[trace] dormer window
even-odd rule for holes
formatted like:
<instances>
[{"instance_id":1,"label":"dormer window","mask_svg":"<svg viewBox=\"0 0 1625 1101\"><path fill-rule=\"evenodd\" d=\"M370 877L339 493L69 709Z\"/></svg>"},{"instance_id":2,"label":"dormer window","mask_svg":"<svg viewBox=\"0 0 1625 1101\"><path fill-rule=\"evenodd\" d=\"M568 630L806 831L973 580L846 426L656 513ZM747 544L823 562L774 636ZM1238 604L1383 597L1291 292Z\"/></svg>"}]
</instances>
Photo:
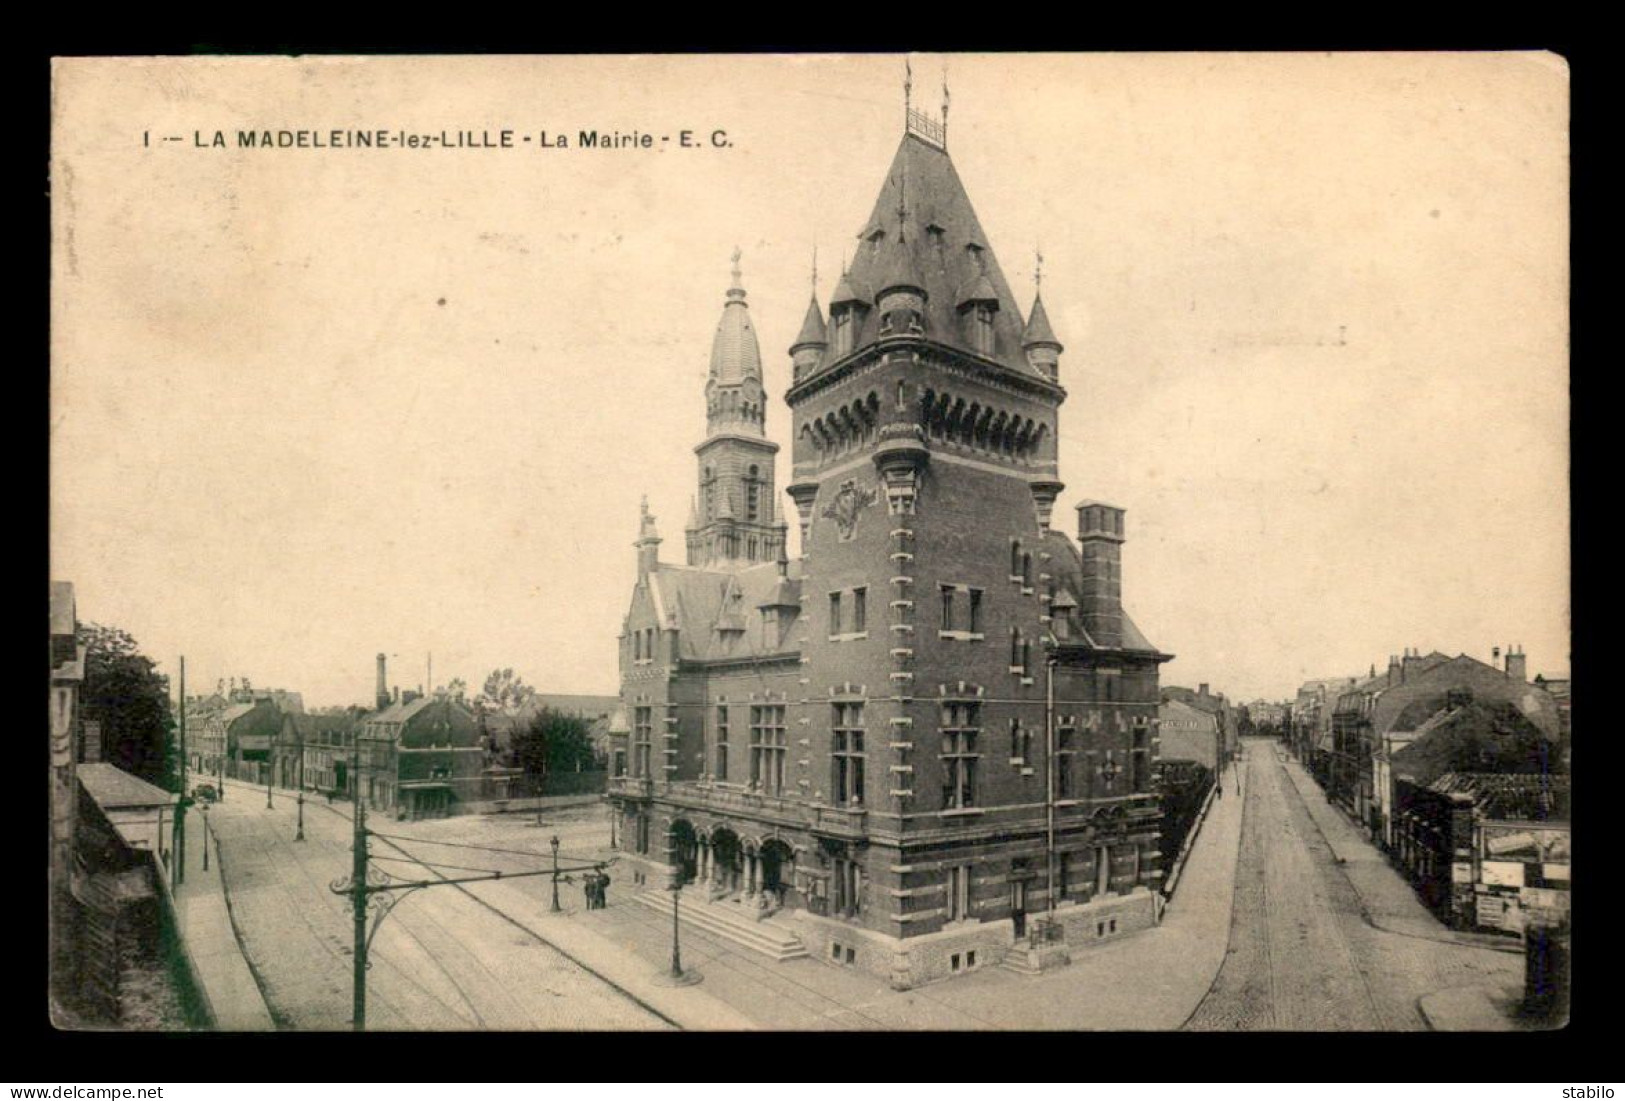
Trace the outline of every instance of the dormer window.
<instances>
[{"instance_id":1,"label":"dormer window","mask_svg":"<svg viewBox=\"0 0 1625 1101\"><path fill-rule=\"evenodd\" d=\"M882 229L876 229L867 235L867 240L871 247L872 251L878 251L885 237L885 231Z\"/></svg>"},{"instance_id":2,"label":"dormer window","mask_svg":"<svg viewBox=\"0 0 1625 1101\"><path fill-rule=\"evenodd\" d=\"M972 339L975 350L981 354L991 356L994 351L994 305L987 303L979 303L974 308L972 328Z\"/></svg>"},{"instance_id":3,"label":"dormer window","mask_svg":"<svg viewBox=\"0 0 1625 1101\"><path fill-rule=\"evenodd\" d=\"M753 522L760 521L760 483L759 468L755 465L751 465L748 470L746 485L746 502L747 520ZM751 557L755 557L753 547Z\"/></svg>"},{"instance_id":4,"label":"dormer window","mask_svg":"<svg viewBox=\"0 0 1625 1101\"><path fill-rule=\"evenodd\" d=\"M850 306L840 310L835 319L835 354L838 356L850 353L854 346L856 326L855 312Z\"/></svg>"}]
</instances>

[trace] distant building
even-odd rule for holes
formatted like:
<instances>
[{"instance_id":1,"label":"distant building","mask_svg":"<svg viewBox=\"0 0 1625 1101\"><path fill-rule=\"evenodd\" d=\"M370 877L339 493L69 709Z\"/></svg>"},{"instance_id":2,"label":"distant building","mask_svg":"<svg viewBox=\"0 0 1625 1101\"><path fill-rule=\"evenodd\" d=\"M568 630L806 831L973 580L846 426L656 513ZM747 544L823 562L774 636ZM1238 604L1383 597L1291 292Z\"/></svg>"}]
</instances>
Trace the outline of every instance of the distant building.
<instances>
[{"instance_id":1,"label":"distant building","mask_svg":"<svg viewBox=\"0 0 1625 1101\"><path fill-rule=\"evenodd\" d=\"M1201 683L1197 690L1176 686L1163 686L1160 691L1160 697L1164 702L1177 701L1211 716L1217 728L1219 740L1219 758L1218 767L1224 767L1236 755L1239 735L1239 714L1222 693L1211 693L1209 684Z\"/></svg>"},{"instance_id":2,"label":"distant building","mask_svg":"<svg viewBox=\"0 0 1625 1101\"><path fill-rule=\"evenodd\" d=\"M1291 707L1292 725L1290 739L1291 750L1324 788L1329 781L1331 756L1334 746L1332 735L1332 719L1338 696L1356 685L1360 678L1352 676L1308 680L1300 687Z\"/></svg>"},{"instance_id":3,"label":"distant building","mask_svg":"<svg viewBox=\"0 0 1625 1101\"><path fill-rule=\"evenodd\" d=\"M1402 657L1392 657L1387 672L1358 684L1339 697L1334 717L1335 756L1328 793L1367 827L1373 839L1380 840L1387 834L1377 794L1377 760L1390 736L1414 731L1454 701L1506 702L1512 705L1535 726L1555 740L1560 730L1556 703L1549 693L1523 679L1523 654L1509 651L1504 671L1463 654L1451 659L1437 652L1427 655L1409 651Z\"/></svg>"},{"instance_id":4,"label":"distant building","mask_svg":"<svg viewBox=\"0 0 1625 1101\"><path fill-rule=\"evenodd\" d=\"M1160 705L1158 723L1159 755L1162 760L1181 760L1197 762L1210 770L1216 769L1222 752L1217 716L1211 712L1202 710L1180 699L1170 699Z\"/></svg>"},{"instance_id":5,"label":"distant building","mask_svg":"<svg viewBox=\"0 0 1625 1101\"><path fill-rule=\"evenodd\" d=\"M78 766L79 779L85 790L103 811L109 821L129 847L148 850L156 855L168 845L167 836L174 826L173 809L179 798L109 763L86 763Z\"/></svg>"},{"instance_id":6,"label":"distant building","mask_svg":"<svg viewBox=\"0 0 1625 1101\"><path fill-rule=\"evenodd\" d=\"M477 719L467 704L442 692L428 697L405 691L395 703L360 718L362 777L350 779L355 798L366 798L370 808L407 820L452 814L456 803L479 800L483 793L481 774L486 764L486 752L481 743Z\"/></svg>"}]
</instances>

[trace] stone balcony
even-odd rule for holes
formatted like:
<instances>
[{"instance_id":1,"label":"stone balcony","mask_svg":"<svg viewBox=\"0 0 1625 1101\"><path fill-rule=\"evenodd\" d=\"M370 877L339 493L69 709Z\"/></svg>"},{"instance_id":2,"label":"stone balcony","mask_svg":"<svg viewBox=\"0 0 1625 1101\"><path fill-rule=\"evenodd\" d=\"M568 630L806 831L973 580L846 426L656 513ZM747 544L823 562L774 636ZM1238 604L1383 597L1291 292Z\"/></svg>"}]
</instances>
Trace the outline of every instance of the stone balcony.
<instances>
[{"instance_id":1,"label":"stone balcony","mask_svg":"<svg viewBox=\"0 0 1625 1101\"><path fill-rule=\"evenodd\" d=\"M642 799L656 798L662 803L720 814L735 814L785 827L846 839L859 839L866 836L867 812L864 807L836 807L792 796L768 793L739 786L693 781L668 782L617 776L609 781L609 794Z\"/></svg>"}]
</instances>

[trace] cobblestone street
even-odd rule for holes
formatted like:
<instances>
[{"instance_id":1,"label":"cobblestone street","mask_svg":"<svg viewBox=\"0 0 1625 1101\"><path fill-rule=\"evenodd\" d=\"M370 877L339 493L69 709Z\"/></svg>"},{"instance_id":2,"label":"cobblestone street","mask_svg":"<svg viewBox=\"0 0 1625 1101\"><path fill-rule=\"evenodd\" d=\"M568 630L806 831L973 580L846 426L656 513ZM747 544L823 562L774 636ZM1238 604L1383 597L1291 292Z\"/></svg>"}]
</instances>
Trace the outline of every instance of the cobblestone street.
<instances>
[{"instance_id":1,"label":"cobblestone street","mask_svg":"<svg viewBox=\"0 0 1625 1101\"><path fill-rule=\"evenodd\" d=\"M1368 843L1352 857L1360 861L1361 886L1368 895L1380 887L1382 907L1413 932L1393 932L1370 925L1367 905L1305 801L1323 797L1311 783L1306 796L1295 784L1275 742L1257 740L1246 746L1242 840L1228 950L1214 985L1185 1027L1192 1030L1424 1030L1429 1026L1417 1006L1421 997L1447 988L1515 985L1522 979L1520 957L1491 947L1458 943L1413 900L1414 912L1404 912L1405 884ZM1357 839L1351 833L1338 839L1346 861Z\"/></svg>"},{"instance_id":2,"label":"cobblestone street","mask_svg":"<svg viewBox=\"0 0 1625 1101\"><path fill-rule=\"evenodd\" d=\"M554 947L508 921L456 887L413 891L380 927L371 949L367 1008L369 1029L655 1029L671 1027L662 1017L568 959ZM295 842L294 793L277 790L271 811L265 807L264 791L231 781L227 799L210 812L209 825L221 840L233 922L277 1026L295 1029L344 1029L350 1027L352 962L350 902L329 889L350 867L350 804L306 800L304 842ZM434 878L418 865L381 860L378 865L403 878ZM389 844L374 840L374 857L400 855ZM381 817L368 825L387 834L398 824ZM536 830L535 850L546 851L548 834ZM476 865L438 853L427 858Z\"/></svg>"}]
</instances>

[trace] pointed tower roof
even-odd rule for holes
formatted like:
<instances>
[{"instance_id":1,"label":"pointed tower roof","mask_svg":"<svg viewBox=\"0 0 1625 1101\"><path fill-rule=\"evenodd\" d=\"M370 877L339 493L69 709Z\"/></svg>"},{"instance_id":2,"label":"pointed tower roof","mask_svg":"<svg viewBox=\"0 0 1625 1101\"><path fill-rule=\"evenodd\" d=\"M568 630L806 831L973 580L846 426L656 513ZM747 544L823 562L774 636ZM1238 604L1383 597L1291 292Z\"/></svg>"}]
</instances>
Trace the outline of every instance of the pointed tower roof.
<instances>
[{"instance_id":1,"label":"pointed tower roof","mask_svg":"<svg viewBox=\"0 0 1625 1101\"><path fill-rule=\"evenodd\" d=\"M802 347L827 347L827 331L823 315L815 294L811 299L799 334L790 348L791 353Z\"/></svg>"},{"instance_id":2,"label":"pointed tower roof","mask_svg":"<svg viewBox=\"0 0 1625 1101\"><path fill-rule=\"evenodd\" d=\"M1040 294L1036 294L1032 310L1023 335L1022 344L1024 348L1048 344L1058 350L1065 350L1054 335Z\"/></svg>"},{"instance_id":3,"label":"pointed tower roof","mask_svg":"<svg viewBox=\"0 0 1625 1101\"><path fill-rule=\"evenodd\" d=\"M977 303L985 302L998 303L997 291L984 272L979 272L973 282L966 287L958 294L956 305L962 309Z\"/></svg>"},{"instance_id":4,"label":"pointed tower roof","mask_svg":"<svg viewBox=\"0 0 1625 1101\"><path fill-rule=\"evenodd\" d=\"M736 248L733 255L732 284L726 295L727 301L714 336L710 364L710 378L718 383L731 384L750 378L760 381L762 377L761 359L758 342L749 314L739 263L741 252Z\"/></svg>"},{"instance_id":5,"label":"pointed tower roof","mask_svg":"<svg viewBox=\"0 0 1625 1101\"><path fill-rule=\"evenodd\" d=\"M915 257L906 240L900 238L884 245L885 260L882 277L878 280L877 299L892 289L905 289L914 290L929 297L924 278L918 271Z\"/></svg>"},{"instance_id":6,"label":"pointed tower roof","mask_svg":"<svg viewBox=\"0 0 1625 1101\"><path fill-rule=\"evenodd\" d=\"M897 253L906 250L909 269L927 294L928 328L938 340L970 348L955 315L962 287L978 289L983 278L999 307L994 316L998 362L1025 375L1041 375L1021 353L1021 313L947 151L907 127L866 222L859 250L832 306L853 288L881 286L904 261ZM872 342L878 332L879 318L870 316L856 342L859 347Z\"/></svg>"},{"instance_id":7,"label":"pointed tower roof","mask_svg":"<svg viewBox=\"0 0 1625 1101\"><path fill-rule=\"evenodd\" d=\"M687 530L694 530L699 528L701 524L697 502L697 499L691 494L690 511L687 524Z\"/></svg>"},{"instance_id":8,"label":"pointed tower roof","mask_svg":"<svg viewBox=\"0 0 1625 1101\"><path fill-rule=\"evenodd\" d=\"M843 268L841 277L831 298L831 306L832 312L836 306L854 302L868 304L870 300L868 295L858 290L849 270Z\"/></svg>"}]
</instances>

